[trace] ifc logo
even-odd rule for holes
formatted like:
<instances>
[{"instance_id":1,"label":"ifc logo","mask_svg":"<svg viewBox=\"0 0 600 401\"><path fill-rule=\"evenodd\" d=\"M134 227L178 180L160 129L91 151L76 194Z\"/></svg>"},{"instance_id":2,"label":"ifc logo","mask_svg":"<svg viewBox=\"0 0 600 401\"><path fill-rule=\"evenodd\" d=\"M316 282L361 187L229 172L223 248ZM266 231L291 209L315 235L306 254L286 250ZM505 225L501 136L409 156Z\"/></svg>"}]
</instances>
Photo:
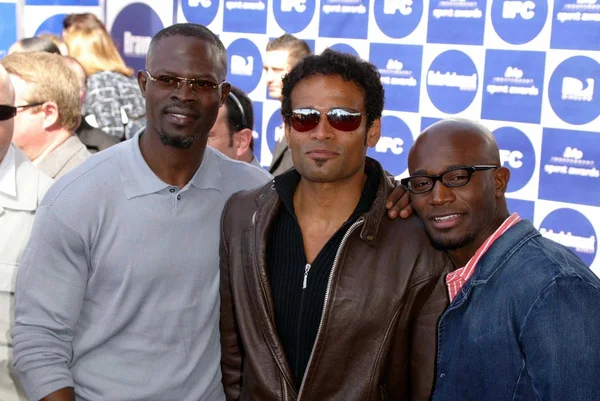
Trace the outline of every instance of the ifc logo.
<instances>
[{"instance_id":1,"label":"ifc logo","mask_svg":"<svg viewBox=\"0 0 600 401\"><path fill-rule=\"evenodd\" d=\"M492 24L497 34L506 42L515 45L520 45L530 42L540 34L548 18L548 0L528 0L524 1L505 0L492 2L491 16Z\"/></svg>"},{"instance_id":2,"label":"ifc logo","mask_svg":"<svg viewBox=\"0 0 600 401\"><path fill-rule=\"evenodd\" d=\"M244 92L249 93L255 90L259 83L262 75L262 59L260 51L253 42L244 38L234 40L227 49L229 60L229 70L227 76L229 82L243 90Z\"/></svg>"},{"instance_id":3,"label":"ifc logo","mask_svg":"<svg viewBox=\"0 0 600 401\"><path fill-rule=\"evenodd\" d=\"M475 98L478 86L478 72L472 59L463 52L456 50L450 50L442 53L435 58L432 62L426 77L427 87L427 91L432 102L440 111L450 114L455 114L464 111L472 103Z\"/></svg>"},{"instance_id":4,"label":"ifc logo","mask_svg":"<svg viewBox=\"0 0 600 401\"><path fill-rule=\"evenodd\" d=\"M316 8L316 0L273 0L273 14L279 26L287 33L297 33L302 31L308 27L314 16Z\"/></svg>"},{"instance_id":5,"label":"ifc logo","mask_svg":"<svg viewBox=\"0 0 600 401\"><path fill-rule=\"evenodd\" d=\"M375 0L374 5L374 12L375 20L378 26L384 34L392 38L403 38L411 34L417 27L422 17L423 11L423 0Z\"/></svg>"},{"instance_id":6,"label":"ifc logo","mask_svg":"<svg viewBox=\"0 0 600 401\"><path fill-rule=\"evenodd\" d=\"M386 115L381 118L382 132L381 136L375 147L368 149L368 155L381 163L385 169L395 176L401 175L407 168L408 153L413 143L413 136L410 129L406 123L398 117L391 115Z\"/></svg>"},{"instance_id":7,"label":"ifc logo","mask_svg":"<svg viewBox=\"0 0 600 401\"><path fill-rule=\"evenodd\" d=\"M554 211L547 215L540 225L540 233L545 237L561 244L569 248L574 252L589 266L593 263L597 250L597 238L594 228L591 223L581 212L572 209L562 208Z\"/></svg>"},{"instance_id":8,"label":"ifc logo","mask_svg":"<svg viewBox=\"0 0 600 401\"><path fill-rule=\"evenodd\" d=\"M502 166L510 169L511 175L508 187L507 192L515 192L523 188L531 179L533 175L535 167L535 152L532 144L526 135L521 131L512 127L503 127L493 131L500 149L500 155Z\"/></svg>"},{"instance_id":9,"label":"ifc logo","mask_svg":"<svg viewBox=\"0 0 600 401\"><path fill-rule=\"evenodd\" d=\"M181 0L181 5L182 11L187 21L194 23L205 25L209 25L215 18L219 7L219 0Z\"/></svg>"},{"instance_id":10,"label":"ifc logo","mask_svg":"<svg viewBox=\"0 0 600 401\"><path fill-rule=\"evenodd\" d=\"M164 27L162 21L156 11L146 4L138 3L133 3L125 8L119 13L114 22L111 33L114 41L122 55L126 64L137 70L141 70L145 68L145 61L151 39L160 30Z\"/></svg>"}]
</instances>

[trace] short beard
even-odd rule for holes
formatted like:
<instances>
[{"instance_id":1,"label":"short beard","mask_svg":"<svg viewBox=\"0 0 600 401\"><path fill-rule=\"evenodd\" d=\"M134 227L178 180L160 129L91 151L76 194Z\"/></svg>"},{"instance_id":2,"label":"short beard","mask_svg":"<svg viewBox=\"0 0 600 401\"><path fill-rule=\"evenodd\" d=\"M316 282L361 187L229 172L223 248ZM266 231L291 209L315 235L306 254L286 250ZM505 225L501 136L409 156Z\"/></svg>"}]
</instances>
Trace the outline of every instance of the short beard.
<instances>
[{"instance_id":1,"label":"short beard","mask_svg":"<svg viewBox=\"0 0 600 401\"><path fill-rule=\"evenodd\" d=\"M465 246L474 240L475 235L471 234L458 238L449 238L445 239L441 238L436 238L432 237L430 233L426 229L427 236L428 236L433 247L438 250L445 251L450 251L459 249Z\"/></svg>"},{"instance_id":2,"label":"short beard","mask_svg":"<svg viewBox=\"0 0 600 401\"><path fill-rule=\"evenodd\" d=\"M161 140L164 145L173 147L179 149L189 149L194 143L200 139L201 135L189 136L176 136L168 134L161 130L158 133Z\"/></svg>"}]
</instances>

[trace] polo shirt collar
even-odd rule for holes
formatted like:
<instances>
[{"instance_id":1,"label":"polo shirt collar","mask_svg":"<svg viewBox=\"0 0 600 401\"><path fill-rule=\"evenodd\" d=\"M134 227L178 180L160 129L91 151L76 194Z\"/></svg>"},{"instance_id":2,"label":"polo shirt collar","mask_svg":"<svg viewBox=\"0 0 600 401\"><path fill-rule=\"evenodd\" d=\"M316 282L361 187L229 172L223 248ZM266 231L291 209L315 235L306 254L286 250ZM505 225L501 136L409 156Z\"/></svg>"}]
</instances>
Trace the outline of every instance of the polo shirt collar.
<instances>
[{"instance_id":1,"label":"polo shirt collar","mask_svg":"<svg viewBox=\"0 0 600 401\"><path fill-rule=\"evenodd\" d=\"M0 162L0 193L10 196L17 197L16 172L15 151L11 145L10 145L7 152L4 157Z\"/></svg>"},{"instance_id":2,"label":"polo shirt collar","mask_svg":"<svg viewBox=\"0 0 600 401\"><path fill-rule=\"evenodd\" d=\"M129 199L154 193L161 191L172 186L161 180L152 170L148 165L142 155L139 144L139 140L145 129L141 129L132 139L124 142L119 157L119 165L121 178L127 198ZM191 185L199 189L211 189L222 190L221 181L221 175L218 161L214 152L211 148L207 146L202 163L190 181L183 189L187 189Z\"/></svg>"},{"instance_id":3,"label":"polo shirt collar","mask_svg":"<svg viewBox=\"0 0 600 401\"><path fill-rule=\"evenodd\" d=\"M14 196L0 191L0 214L4 213L4 209L8 209L24 211L35 211L40 201L39 188L39 180L42 173L32 165L28 158L13 144L10 144L12 155L8 161L6 155L3 161L9 162L12 166L10 174L14 175L16 192Z\"/></svg>"}]
</instances>

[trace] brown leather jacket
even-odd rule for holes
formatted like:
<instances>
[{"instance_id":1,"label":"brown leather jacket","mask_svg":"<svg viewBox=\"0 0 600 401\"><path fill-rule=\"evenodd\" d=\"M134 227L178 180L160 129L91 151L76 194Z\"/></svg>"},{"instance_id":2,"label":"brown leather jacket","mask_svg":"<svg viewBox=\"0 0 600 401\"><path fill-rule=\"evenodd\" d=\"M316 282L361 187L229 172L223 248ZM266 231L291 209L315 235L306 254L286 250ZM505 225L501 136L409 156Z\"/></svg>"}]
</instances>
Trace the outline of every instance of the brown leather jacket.
<instances>
[{"instance_id":1,"label":"brown leather jacket","mask_svg":"<svg viewBox=\"0 0 600 401\"><path fill-rule=\"evenodd\" d=\"M273 184L232 195L223 213L221 247L221 331L223 383L227 400L256 401L314 401L428 400L433 388L436 348L437 320L449 302L443 278L452 268L446 255L432 248L418 218L392 220L387 217L385 203L391 185L378 162L367 160L382 172L377 196L370 210L351 226L338 249L329 280L321 323L301 388L297 392L275 325L271 291L265 262L268 233L281 204Z\"/></svg>"}]
</instances>

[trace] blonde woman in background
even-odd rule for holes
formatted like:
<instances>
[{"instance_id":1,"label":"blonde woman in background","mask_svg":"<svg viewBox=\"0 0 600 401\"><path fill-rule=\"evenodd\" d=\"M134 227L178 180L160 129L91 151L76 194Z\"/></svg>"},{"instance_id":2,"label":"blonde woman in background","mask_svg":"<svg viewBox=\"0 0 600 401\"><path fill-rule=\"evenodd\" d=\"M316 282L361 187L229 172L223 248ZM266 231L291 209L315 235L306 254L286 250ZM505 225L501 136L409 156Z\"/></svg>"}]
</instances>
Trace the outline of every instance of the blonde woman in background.
<instances>
[{"instance_id":1,"label":"blonde woman in background","mask_svg":"<svg viewBox=\"0 0 600 401\"><path fill-rule=\"evenodd\" d=\"M84 68L88 76L87 87L87 95L84 106L84 117L91 125L100 128L105 132L120 139L131 138L145 123L145 102L136 80L132 79L134 70L126 66L105 26L94 14L88 13L82 14L72 14L66 17L63 23L63 37L69 49L69 55L77 60Z\"/></svg>"}]
</instances>

